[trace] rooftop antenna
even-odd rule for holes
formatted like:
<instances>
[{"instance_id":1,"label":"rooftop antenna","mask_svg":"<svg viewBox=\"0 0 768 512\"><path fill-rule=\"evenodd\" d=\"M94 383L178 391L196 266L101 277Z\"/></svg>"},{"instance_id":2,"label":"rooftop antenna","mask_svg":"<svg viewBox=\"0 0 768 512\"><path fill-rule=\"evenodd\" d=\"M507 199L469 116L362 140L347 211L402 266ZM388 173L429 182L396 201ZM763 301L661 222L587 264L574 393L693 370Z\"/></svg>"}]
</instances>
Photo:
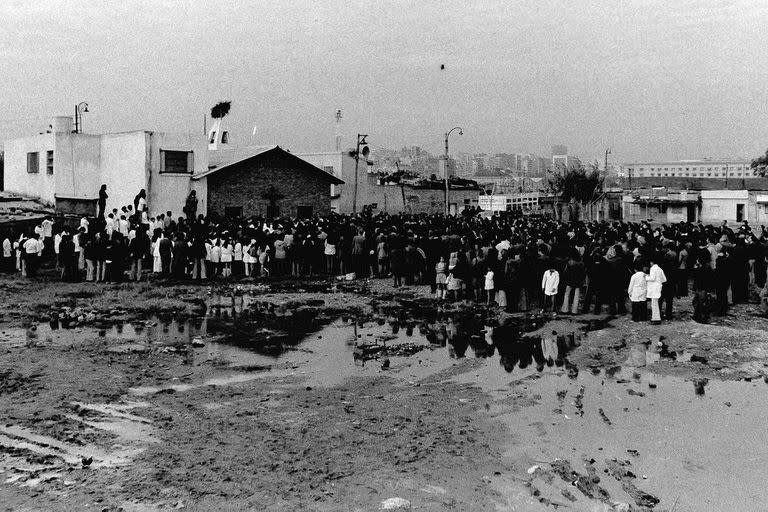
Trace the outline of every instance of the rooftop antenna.
<instances>
[{"instance_id":1,"label":"rooftop antenna","mask_svg":"<svg viewBox=\"0 0 768 512\"><path fill-rule=\"evenodd\" d=\"M341 109L337 109L335 116L336 121L335 136L335 151L341 151L341 125L342 113Z\"/></svg>"}]
</instances>

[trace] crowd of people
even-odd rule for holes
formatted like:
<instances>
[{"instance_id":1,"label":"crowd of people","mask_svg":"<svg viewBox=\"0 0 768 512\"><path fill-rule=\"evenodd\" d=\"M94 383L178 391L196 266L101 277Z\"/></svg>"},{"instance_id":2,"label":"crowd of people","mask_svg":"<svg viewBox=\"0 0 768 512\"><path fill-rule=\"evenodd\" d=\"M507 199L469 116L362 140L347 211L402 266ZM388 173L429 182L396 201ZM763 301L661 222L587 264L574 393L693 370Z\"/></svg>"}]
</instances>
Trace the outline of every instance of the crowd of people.
<instances>
[{"instance_id":1,"label":"crowd of people","mask_svg":"<svg viewBox=\"0 0 768 512\"><path fill-rule=\"evenodd\" d=\"M649 302L652 322L673 318L675 299L694 293L695 315L725 314L730 304L750 300L750 287L765 289L768 236L763 226L757 233L745 221L738 226L685 223L657 226L648 223L604 222L561 222L546 218L516 216L508 213L486 218L471 210L459 216L387 214L368 211L355 215L328 215L305 219L225 218L197 215L197 199L192 191L179 218L169 212L149 217L146 194L142 189L131 204L106 212L107 188L102 186L96 218L83 217L76 228L69 228L49 216L32 232L2 242L6 270L34 276L41 262L52 261L65 281L115 282L146 279L149 273L177 280L230 280L268 276L298 277L331 276L341 279L392 278L394 286L427 285L437 301L477 301L512 312L540 310L553 314L601 313L605 307L610 314L626 314L629 302L633 321L647 321Z\"/></svg>"}]
</instances>

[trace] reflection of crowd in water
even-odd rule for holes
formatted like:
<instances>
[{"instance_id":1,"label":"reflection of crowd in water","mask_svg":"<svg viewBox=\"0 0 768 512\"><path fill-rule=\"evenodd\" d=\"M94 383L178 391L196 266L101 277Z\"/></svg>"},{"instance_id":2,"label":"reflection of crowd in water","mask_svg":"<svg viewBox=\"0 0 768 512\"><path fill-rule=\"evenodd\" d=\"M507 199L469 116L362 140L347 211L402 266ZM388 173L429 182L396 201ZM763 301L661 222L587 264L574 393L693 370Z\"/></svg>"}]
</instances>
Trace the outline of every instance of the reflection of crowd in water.
<instances>
[{"instance_id":1,"label":"reflection of crowd in water","mask_svg":"<svg viewBox=\"0 0 768 512\"><path fill-rule=\"evenodd\" d=\"M516 369L534 368L540 372L546 367L566 367L570 370L572 366L567 359L568 352L580 344L580 335L574 332L559 335L555 330L540 336L525 333L543 324L546 319L540 318L507 319L501 326L495 318L478 315L468 312L449 314L434 321L426 321L420 325L419 330L429 343L448 347L450 358L465 358L469 349L476 358L491 358L498 354L501 366L509 373ZM398 334L402 324L406 327L406 336L411 336L414 328L414 322L399 322L390 320L393 334Z\"/></svg>"},{"instance_id":2,"label":"reflection of crowd in water","mask_svg":"<svg viewBox=\"0 0 768 512\"><path fill-rule=\"evenodd\" d=\"M390 277L397 286L426 285L438 301L475 301L512 312L523 310L568 314L608 311L612 314L626 314L630 302L633 321L646 320L650 301L653 322L672 318L674 299L688 295L692 284L695 295L694 305L709 304L711 312L725 314L730 304L748 301L751 287L763 290L766 280L766 231L754 232L748 224L711 226L689 223L655 226L648 223L598 222L570 223L505 215L484 218L472 211L459 216L373 214L369 211L353 216L331 215L309 219L224 218L197 215L197 198L191 193L178 219L170 212L150 217L142 190L131 205L105 213L101 199L97 218L84 218L74 230L48 218L32 232L2 242L5 269L15 269L33 277L40 262L55 261L64 280L108 281L141 280L149 273L179 280L233 280L271 275L284 277L343 276L348 279Z\"/></svg>"}]
</instances>

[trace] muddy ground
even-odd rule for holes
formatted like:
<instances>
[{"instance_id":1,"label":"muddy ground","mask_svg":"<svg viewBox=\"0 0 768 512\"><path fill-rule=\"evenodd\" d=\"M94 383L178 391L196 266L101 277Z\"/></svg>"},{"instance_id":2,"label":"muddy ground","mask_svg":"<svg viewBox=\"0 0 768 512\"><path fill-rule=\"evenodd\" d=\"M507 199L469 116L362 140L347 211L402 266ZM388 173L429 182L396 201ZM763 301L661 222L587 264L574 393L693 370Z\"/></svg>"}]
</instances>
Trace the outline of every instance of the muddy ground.
<instances>
[{"instance_id":1,"label":"muddy ground","mask_svg":"<svg viewBox=\"0 0 768 512\"><path fill-rule=\"evenodd\" d=\"M388 282L268 281L198 286L158 282L114 285L59 283L45 276L34 280L0 277L0 510L275 510L360 511L393 509L479 511L548 510L768 510L768 436L764 425L768 404L768 323L753 305L741 305L709 326L692 322L689 299L678 302L675 321L656 326L595 315L551 319L523 314L509 315L481 307L434 304L422 286L393 290Z\"/></svg>"}]
</instances>

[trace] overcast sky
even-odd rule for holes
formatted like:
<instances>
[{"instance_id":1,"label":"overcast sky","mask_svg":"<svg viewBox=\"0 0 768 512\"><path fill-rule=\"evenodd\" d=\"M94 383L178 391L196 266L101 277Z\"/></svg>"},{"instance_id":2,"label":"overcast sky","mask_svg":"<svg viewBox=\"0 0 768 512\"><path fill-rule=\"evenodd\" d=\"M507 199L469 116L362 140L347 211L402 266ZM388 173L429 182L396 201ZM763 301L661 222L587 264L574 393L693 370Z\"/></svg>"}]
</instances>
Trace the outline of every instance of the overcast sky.
<instances>
[{"instance_id":1,"label":"overcast sky","mask_svg":"<svg viewBox=\"0 0 768 512\"><path fill-rule=\"evenodd\" d=\"M548 154L551 144L565 144L584 160L601 159L606 147L612 147L611 161L758 155L768 147L768 3L764 0L498 0L454 1L438 0L357 2L350 0L118 0L1 0L0 5L0 109L0 140L45 130L51 115L71 114L75 103L87 100L91 111L83 116L86 132L134 130L202 131L203 116L217 100L232 99L233 107L227 121L235 143L278 144L295 152L333 149L335 109L342 108L345 145L354 143L355 133L367 133L374 148L418 145L436 153L442 151L442 133L456 125L464 127L464 136L451 135L451 152L533 152Z\"/></svg>"}]
</instances>

